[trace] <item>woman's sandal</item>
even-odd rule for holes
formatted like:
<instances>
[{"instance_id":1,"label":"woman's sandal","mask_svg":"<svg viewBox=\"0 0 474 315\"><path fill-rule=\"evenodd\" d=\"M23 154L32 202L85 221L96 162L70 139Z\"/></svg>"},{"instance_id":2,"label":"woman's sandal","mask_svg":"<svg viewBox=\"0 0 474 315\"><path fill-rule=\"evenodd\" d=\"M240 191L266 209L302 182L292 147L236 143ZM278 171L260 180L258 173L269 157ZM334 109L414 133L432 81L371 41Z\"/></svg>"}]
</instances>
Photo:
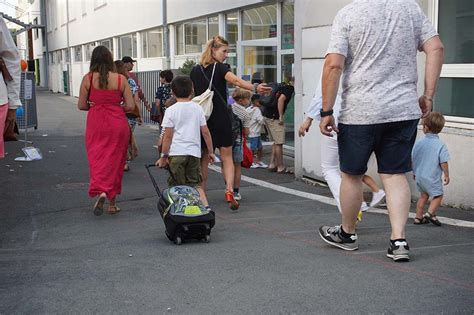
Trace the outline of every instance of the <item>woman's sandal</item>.
<instances>
[{"instance_id":1,"label":"woman's sandal","mask_svg":"<svg viewBox=\"0 0 474 315\"><path fill-rule=\"evenodd\" d=\"M425 218L430 222L436 225L436 226L440 226L442 225L440 221L437 219L436 215L431 214L428 210L423 217Z\"/></svg>"},{"instance_id":2,"label":"woman's sandal","mask_svg":"<svg viewBox=\"0 0 474 315\"><path fill-rule=\"evenodd\" d=\"M103 214L103 207L106 200L106 196L105 194L101 194L98 198L94 205L93 211L94 215L99 216Z\"/></svg>"},{"instance_id":3,"label":"woman's sandal","mask_svg":"<svg viewBox=\"0 0 474 315\"><path fill-rule=\"evenodd\" d=\"M107 213L111 215L119 213L122 210L119 207L115 206L109 206L108 211L107 209Z\"/></svg>"},{"instance_id":4,"label":"woman's sandal","mask_svg":"<svg viewBox=\"0 0 474 315\"><path fill-rule=\"evenodd\" d=\"M233 192L227 190L225 193L225 199L227 203L229 203L231 211L232 210L236 210L239 208L239 204L237 200L235 200Z\"/></svg>"},{"instance_id":5,"label":"woman's sandal","mask_svg":"<svg viewBox=\"0 0 474 315\"><path fill-rule=\"evenodd\" d=\"M430 222L424 217L420 218L415 217L413 224L417 225L426 224Z\"/></svg>"}]
</instances>

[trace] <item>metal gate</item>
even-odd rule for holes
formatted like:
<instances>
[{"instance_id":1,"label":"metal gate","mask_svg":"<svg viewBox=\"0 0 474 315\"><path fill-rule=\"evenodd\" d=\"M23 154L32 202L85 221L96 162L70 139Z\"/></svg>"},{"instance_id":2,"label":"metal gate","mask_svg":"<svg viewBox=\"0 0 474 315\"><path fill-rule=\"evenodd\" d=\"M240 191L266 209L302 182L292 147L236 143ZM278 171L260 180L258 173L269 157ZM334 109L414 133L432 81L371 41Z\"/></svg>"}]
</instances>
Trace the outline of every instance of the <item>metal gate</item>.
<instances>
[{"instance_id":1,"label":"metal gate","mask_svg":"<svg viewBox=\"0 0 474 315\"><path fill-rule=\"evenodd\" d=\"M155 95L156 91L160 85L160 69L155 71L150 71L136 72L137 75L140 82L140 86L145 97L149 103L151 107L155 100ZM145 107L144 103L141 101L141 110L143 117L144 123L153 124L158 124L150 120L150 113Z\"/></svg>"},{"instance_id":2,"label":"metal gate","mask_svg":"<svg viewBox=\"0 0 474 315\"><path fill-rule=\"evenodd\" d=\"M20 98L21 102L23 105L23 115L17 115L17 123L19 129L25 129L25 124L29 128L34 127L36 130L38 126L37 111L36 101L35 76L35 72L22 72L21 75ZM28 120L29 121L25 122L25 79L32 80L32 98L26 102L28 102Z\"/></svg>"}]
</instances>

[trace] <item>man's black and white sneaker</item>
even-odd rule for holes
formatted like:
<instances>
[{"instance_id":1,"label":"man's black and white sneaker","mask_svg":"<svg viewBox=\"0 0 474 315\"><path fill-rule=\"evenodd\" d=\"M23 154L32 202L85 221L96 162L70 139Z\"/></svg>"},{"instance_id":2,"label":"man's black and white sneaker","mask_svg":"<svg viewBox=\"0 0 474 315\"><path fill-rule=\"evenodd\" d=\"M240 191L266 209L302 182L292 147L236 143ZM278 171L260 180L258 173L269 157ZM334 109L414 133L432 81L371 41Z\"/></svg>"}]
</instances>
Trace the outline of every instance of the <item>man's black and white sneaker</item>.
<instances>
[{"instance_id":1,"label":"man's black and white sneaker","mask_svg":"<svg viewBox=\"0 0 474 315\"><path fill-rule=\"evenodd\" d=\"M344 237L341 233L342 229L340 225L335 226L321 226L319 229L319 234L324 241L329 244L344 250L351 251L358 249L358 242L356 234L352 234L348 237Z\"/></svg>"},{"instance_id":2,"label":"man's black and white sneaker","mask_svg":"<svg viewBox=\"0 0 474 315\"><path fill-rule=\"evenodd\" d=\"M401 262L405 261L409 261L409 247L405 239L398 239L396 240L390 240L390 245L387 252L387 256L395 261Z\"/></svg>"}]
</instances>

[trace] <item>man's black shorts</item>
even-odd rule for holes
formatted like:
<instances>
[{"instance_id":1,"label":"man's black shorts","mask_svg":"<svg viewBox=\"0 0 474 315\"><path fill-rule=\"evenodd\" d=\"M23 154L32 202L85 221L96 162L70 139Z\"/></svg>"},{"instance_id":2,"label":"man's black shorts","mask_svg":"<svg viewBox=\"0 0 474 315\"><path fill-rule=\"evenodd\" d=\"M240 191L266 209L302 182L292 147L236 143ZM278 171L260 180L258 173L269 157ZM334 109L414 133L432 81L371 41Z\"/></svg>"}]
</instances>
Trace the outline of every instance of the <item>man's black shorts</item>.
<instances>
[{"instance_id":1,"label":"man's black shorts","mask_svg":"<svg viewBox=\"0 0 474 315\"><path fill-rule=\"evenodd\" d=\"M340 165L340 170L346 174L357 175L364 175L367 171L367 164L372 152L375 152L378 168L378 172L384 174L400 174L408 172L412 170L411 159L411 153L416 137L417 131L418 119L413 120L367 125L348 125L340 123L338 125L339 132L338 137L338 142Z\"/></svg>"}]
</instances>

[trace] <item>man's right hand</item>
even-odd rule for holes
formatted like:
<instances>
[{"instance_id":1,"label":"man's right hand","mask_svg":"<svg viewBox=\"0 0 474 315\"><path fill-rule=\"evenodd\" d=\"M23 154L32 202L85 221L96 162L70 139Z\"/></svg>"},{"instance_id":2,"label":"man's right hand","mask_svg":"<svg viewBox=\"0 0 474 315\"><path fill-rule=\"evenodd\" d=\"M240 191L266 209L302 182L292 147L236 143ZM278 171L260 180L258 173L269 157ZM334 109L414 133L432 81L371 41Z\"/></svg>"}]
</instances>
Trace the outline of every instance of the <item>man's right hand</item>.
<instances>
[{"instance_id":1,"label":"man's right hand","mask_svg":"<svg viewBox=\"0 0 474 315\"><path fill-rule=\"evenodd\" d=\"M298 135L299 133L299 137L304 137L307 132L308 132L310 128L312 123L312 119L308 117L304 120L304 121L299 128Z\"/></svg>"},{"instance_id":2,"label":"man's right hand","mask_svg":"<svg viewBox=\"0 0 474 315\"><path fill-rule=\"evenodd\" d=\"M258 94L263 95L272 91L272 88L268 86L264 83L262 83L257 86L256 90Z\"/></svg>"},{"instance_id":3,"label":"man's right hand","mask_svg":"<svg viewBox=\"0 0 474 315\"><path fill-rule=\"evenodd\" d=\"M433 101L429 99L425 96L424 95L419 98L419 105L422 112L422 118L424 118L428 116L428 115L432 110L433 105Z\"/></svg>"},{"instance_id":4,"label":"man's right hand","mask_svg":"<svg viewBox=\"0 0 474 315\"><path fill-rule=\"evenodd\" d=\"M215 162L216 158L215 159L215 155L214 153L210 153L209 156L209 163L212 164Z\"/></svg>"},{"instance_id":5,"label":"man's right hand","mask_svg":"<svg viewBox=\"0 0 474 315\"><path fill-rule=\"evenodd\" d=\"M332 132L333 131L335 131L337 134L339 131L335 123L335 119L334 119L333 115L329 115L321 118L320 125L319 125L321 133L326 136L333 137Z\"/></svg>"}]
</instances>

